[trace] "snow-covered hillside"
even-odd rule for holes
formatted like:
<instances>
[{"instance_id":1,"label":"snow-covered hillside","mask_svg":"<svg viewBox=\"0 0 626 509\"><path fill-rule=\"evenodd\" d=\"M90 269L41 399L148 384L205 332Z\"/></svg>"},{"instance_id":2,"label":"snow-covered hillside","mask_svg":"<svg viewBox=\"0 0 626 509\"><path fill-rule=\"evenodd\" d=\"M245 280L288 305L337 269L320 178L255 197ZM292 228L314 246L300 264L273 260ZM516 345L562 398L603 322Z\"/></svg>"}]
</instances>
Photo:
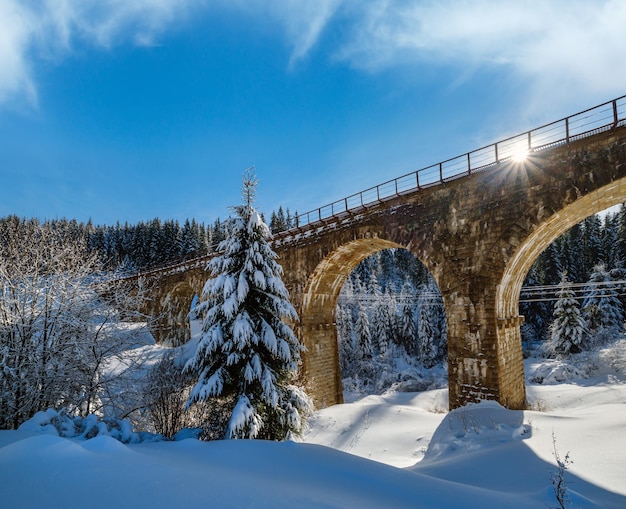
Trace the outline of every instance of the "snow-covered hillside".
<instances>
[{"instance_id":1,"label":"snow-covered hillside","mask_svg":"<svg viewBox=\"0 0 626 509\"><path fill-rule=\"evenodd\" d=\"M625 508L626 498L626 341L607 351L578 358L577 364L531 359L527 361L528 395L534 411L509 411L489 401L447 413L447 391L442 389L417 393L388 393L321 410L313 418L303 443L251 441L198 442L194 439L125 445L106 435L85 441L60 437L45 431L0 431L0 506L10 508L71 508L180 507L355 508L533 508L558 507L549 478L557 471L553 451L553 437L560 457L569 452L573 463L564 475L573 508Z\"/></svg>"}]
</instances>

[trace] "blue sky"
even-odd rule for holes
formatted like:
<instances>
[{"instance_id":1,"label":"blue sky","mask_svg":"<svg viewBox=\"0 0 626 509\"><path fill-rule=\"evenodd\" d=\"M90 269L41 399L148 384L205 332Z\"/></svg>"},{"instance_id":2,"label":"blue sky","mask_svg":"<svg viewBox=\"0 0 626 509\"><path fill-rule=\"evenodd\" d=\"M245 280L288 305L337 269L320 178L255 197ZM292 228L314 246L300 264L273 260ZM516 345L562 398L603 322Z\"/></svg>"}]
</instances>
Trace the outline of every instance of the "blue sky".
<instances>
[{"instance_id":1,"label":"blue sky","mask_svg":"<svg viewBox=\"0 0 626 509\"><path fill-rule=\"evenodd\" d=\"M0 216L11 214L42 219L67 217L99 224L129 223L156 218L212 222L229 214L228 206L240 204L241 175L254 164L259 180L257 208L268 214L280 206L302 213L384 181L622 95L626 93L626 3L621 0L468 1L350 0L132 0L0 0Z\"/></svg>"}]
</instances>

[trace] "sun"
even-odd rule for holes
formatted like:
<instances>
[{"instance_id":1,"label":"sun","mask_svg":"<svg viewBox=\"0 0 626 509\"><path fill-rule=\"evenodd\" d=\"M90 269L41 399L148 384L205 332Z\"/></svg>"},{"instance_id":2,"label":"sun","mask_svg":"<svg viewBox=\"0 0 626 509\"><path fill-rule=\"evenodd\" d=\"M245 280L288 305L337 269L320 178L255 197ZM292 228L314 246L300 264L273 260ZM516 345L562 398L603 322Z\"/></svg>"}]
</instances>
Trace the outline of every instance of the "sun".
<instances>
[{"instance_id":1,"label":"sun","mask_svg":"<svg viewBox=\"0 0 626 509\"><path fill-rule=\"evenodd\" d=\"M515 162L520 163L526 160L529 154L529 152L528 148L524 145L518 145L518 146L514 148L512 152L511 159Z\"/></svg>"}]
</instances>

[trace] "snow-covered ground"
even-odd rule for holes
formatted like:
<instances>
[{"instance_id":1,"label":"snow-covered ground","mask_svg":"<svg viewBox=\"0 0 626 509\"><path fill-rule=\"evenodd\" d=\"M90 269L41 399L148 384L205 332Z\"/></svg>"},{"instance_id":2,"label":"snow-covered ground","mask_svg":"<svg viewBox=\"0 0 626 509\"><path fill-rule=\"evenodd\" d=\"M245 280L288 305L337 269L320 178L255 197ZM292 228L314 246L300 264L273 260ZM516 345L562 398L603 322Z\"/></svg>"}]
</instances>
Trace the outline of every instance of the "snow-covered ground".
<instances>
[{"instance_id":1,"label":"snow-covered ground","mask_svg":"<svg viewBox=\"0 0 626 509\"><path fill-rule=\"evenodd\" d=\"M61 438L47 429L0 432L0 507L13 508L197 508L204 507L331 508L535 508L558 507L550 480L556 469L553 440L562 459L569 452L572 462L564 477L573 508L626 508L626 340L609 351L580 357L575 365L530 358L526 364L528 398L533 410L511 412L490 401L447 412L447 391L443 389L414 393L391 392L320 410L313 417L303 443L250 441L200 442L194 439L126 445L106 435L87 440Z\"/></svg>"}]
</instances>

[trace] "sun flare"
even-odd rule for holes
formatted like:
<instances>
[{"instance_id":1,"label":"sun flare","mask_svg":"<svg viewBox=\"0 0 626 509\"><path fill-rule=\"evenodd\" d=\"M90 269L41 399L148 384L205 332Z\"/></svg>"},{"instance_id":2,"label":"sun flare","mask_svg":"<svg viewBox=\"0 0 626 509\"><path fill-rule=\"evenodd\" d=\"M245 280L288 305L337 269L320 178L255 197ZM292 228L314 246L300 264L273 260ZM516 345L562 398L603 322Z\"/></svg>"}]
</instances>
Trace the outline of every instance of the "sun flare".
<instances>
[{"instance_id":1,"label":"sun flare","mask_svg":"<svg viewBox=\"0 0 626 509\"><path fill-rule=\"evenodd\" d=\"M514 162L523 162L527 158L529 153L528 149L524 146L519 146L514 149L511 157Z\"/></svg>"}]
</instances>

